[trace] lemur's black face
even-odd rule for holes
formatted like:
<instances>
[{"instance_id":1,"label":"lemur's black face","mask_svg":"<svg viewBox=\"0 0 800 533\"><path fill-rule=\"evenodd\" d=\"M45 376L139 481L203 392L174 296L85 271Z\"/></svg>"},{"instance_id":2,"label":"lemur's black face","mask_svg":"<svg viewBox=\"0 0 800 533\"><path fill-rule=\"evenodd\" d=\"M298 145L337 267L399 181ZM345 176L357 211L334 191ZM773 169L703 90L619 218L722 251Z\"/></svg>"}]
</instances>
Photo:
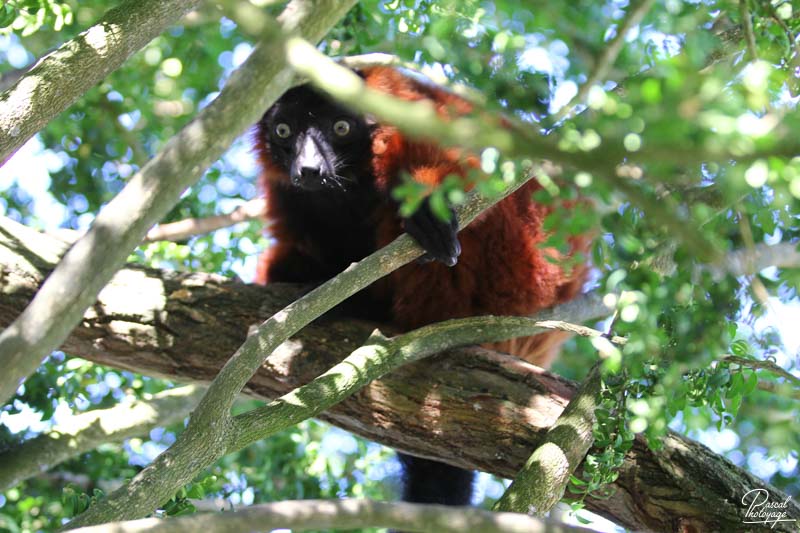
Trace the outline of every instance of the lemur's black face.
<instances>
[{"instance_id":1,"label":"lemur's black face","mask_svg":"<svg viewBox=\"0 0 800 533\"><path fill-rule=\"evenodd\" d=\"M267 111L259 123L260 132L269 148L274 163L288 174L293 186L312 191L329 189L344 190L365 179L371 150L369 127L363 118L349 111L308 86L299 86L288 91Z\"/></svg>"}]
</instances>

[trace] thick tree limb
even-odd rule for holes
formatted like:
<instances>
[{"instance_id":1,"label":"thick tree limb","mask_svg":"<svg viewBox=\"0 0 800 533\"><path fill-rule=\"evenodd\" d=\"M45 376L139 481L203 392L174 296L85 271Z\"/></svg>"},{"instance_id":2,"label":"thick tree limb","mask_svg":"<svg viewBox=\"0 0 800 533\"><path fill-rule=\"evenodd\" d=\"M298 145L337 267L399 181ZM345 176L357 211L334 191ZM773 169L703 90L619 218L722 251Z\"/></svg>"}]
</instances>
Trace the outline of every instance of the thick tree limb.
<instances>
[{"instance_id":1,"label":"thick tree limb","mask_svg":"<svg viewBox=\"0 0 800 533\"><path fill-rule=\"evenodd\" d=\"M130 179L125 188L99 213L87 234L74 244L23 314L0 334L0 351L6 374L0 382L0 402L5 402L13 395L20 382L38 366L43 358L62 343L104 286L153 224L162 219L187 187L196 181L210 164L217 159L236 137L258 120L263 111L288 88L292 75L285 67L278 35L270 34L259 42L244 64L234 72L218 97L167 143L163 150ZM287 5L280 19L283 31L297 32L316 43L336 21L356 0L294 0Z\"/></svg>"},{"instance_id":2,"label":"thick tree limb","mask_svg":"<svg viewBox=\"0 0 800 533\"><path fill-rule=\"evenodd\" d=\"M299 531L314 529L335 530L368 528L388 528L406 531L441 533L569 533L591 532L586 528L550 523L517 513L495 513L480 509L417 504L402 502L381 502L359 499L338 500L297 500L255 505L233 512L199 514L191 516L168 519L151 518L77 529L74 533L137 533L141 532L162 533L193 533L197 531L223 531L230 533L261 531L284 528Z\"/></svg>"},{"instance_id":3,"label":"thick tree limb","mask_svg":"<svg viewBox=\"0 0 800 533\"><path fill-rule=\"evenodd\" d=\"M42 59L9 89L0 96L0 165L44 126L73 103L88 90L116 69L134 53L199 4L199 0L128 0L108 11L99 22Z\"/></svg>"},{"instance_id":4,"label":"thick tree limb","mask_svg":"<svg viewBox=\"0 0 800 533\"><path fill-rule=\"evenodd\" d=\"M121 441L127 438L146 434L155 427L163 427L183 420L195 406L203 394L203 387L188 385L157 394L148 400L130 400L107 409L98 409L73 415L45 433L0 452L0 490L11 488L23 480L41 473L66 460L96 448L101 444Z\"/></svg>"},{"instance_id":5,"label":"thick tree limb","mask_svg":"<svg viewBox=\"0 0 800 533\"><path fill-rule=\"evenodd\" d=\"M546 515L562 498L571 475L583 460L594 441L593 428L595 421L595 412L600 401L601 383L600 366L598 362L591 370L561 415L545 435L542 442L529 458L510 486L494 506L494 510L526 513L541 517Z\"/></svg>"},{"instance_id":6,"label":"thick tree limb","mask_svg":"<svg viewBox=\"0 0 800 533\"><path fill-rule=\"evenodd\" d=\"M469 347L396 370L319 417L365 437L411 453L512 478L574 395L575 385L513 357ZM182 380L209 381L246 336L249 325L261 321L304 292L303 287L275 285L268 288L244 285L214 275L181 275L134 267L119 272L62 347L66 352L115 367ZM663 450L652 452L641 439L635 442L622 467L614 495L608 500L586 500L590 509L624 526L641 531L692 531L740 531L745 510L740 498L752 488L767 488L771 501L783 501L786 496L697 443L673 433L665 437ZM308 327L273 353L245 388L249 393L272 399L320 375L364 342L376 326L354 321L330 321ZM51 237L21 228L21 239L11 234L8 223L0 227L0 325L8 324L23 309L47 273L62 244ZM800 508L790 500L789 516L800 519ZM792 531L792 524L777 524L775 531Z\"/></svg>"},{"instance_id":7,"label":"thick tree limb","mask_svg":"<svg viewBox=\"0 0 800 533\"><path fill-rule=\"evenodd\" d=\"M750 249L737 250L726 254L725 259L711 266L712 273L721 277L727 272L735 276L755 274L766 268L773 266L780 268L795 268L800 267L800 252L797 244L782 242L771 245L763 243L757 243Z\"/></svg>"}]
</instances>

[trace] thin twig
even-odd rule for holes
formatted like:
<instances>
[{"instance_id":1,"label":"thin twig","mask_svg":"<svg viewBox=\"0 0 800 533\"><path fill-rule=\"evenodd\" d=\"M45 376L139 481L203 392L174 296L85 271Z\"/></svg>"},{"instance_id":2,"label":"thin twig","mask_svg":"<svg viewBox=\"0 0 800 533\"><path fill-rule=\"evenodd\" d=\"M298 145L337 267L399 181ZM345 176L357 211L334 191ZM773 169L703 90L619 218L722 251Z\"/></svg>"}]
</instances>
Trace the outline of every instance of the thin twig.
<instances>
[{"instance_id":1,"label":"thin twig","mask_svg":"<svg viewBox=\"0 0 800 533\"><path fill-rule=\"evenodd\" d=\"M552 117L553 123L557 123L571 115L577 105L582 104L593 86L605 78L616 60L623 47L625 38L630 30L641 22L646 14L654 4L654 0L644 0L637 4L632 3L626 16L618 27L615 37L611 40L597 59L593 69L574 97Z\"/></svg>"},{"instance_id":2,"label":"thin twig","mask_svg":"<svg viewBox=\"0 0 800 533\"><path fill-rule=\"evenodd\" d=\"M758 360L732 355L725 355L720 359L724 362L732 363L752 369L765 370L785 379L796 387L800 387L800 379L775 363L768 360Z\"/></svg>"},{"instance_id":3,"label":"thin twig","mask_svg":"<svg viewBox=\"0 0 800 533\"><path fill-rule=\"evenodd\" d=\"M190 218L170 223L160 224L149 231L144 240L145 242L166 241L181 241L193 236L206 234L245 221L255 219L263 216L266 204L265 199L257 198L249 201L239 206L229 213L201 218Z\"/></svg>"},{"instance_id":4,"label":"thin twig","mask_svg":"<svg viewBox=\"0 0 800 533\"><path fill-rule=\"evenodd\" d=\"M752 21L752 16L749 9L748 0L739 0L739 10L745 33L745 39L750 60L754 61L758 59L756 44Z\"/></svg>"},{"instance_id":5,"label":"thin twig","mask_svg":"<svg viewBox=\"0 0 800 533\"><path fill-rule=\"evenodd\" d=\"M786 23L778 14L772 2L764 2L763 4L769 12L771 17L784 31L791 49L787 58L786 58L788 70L787 83L791 96L796 97L800 92L800 86L797 73L800 68L800 44L797 37Z\"/></svg>"}]
</instances>

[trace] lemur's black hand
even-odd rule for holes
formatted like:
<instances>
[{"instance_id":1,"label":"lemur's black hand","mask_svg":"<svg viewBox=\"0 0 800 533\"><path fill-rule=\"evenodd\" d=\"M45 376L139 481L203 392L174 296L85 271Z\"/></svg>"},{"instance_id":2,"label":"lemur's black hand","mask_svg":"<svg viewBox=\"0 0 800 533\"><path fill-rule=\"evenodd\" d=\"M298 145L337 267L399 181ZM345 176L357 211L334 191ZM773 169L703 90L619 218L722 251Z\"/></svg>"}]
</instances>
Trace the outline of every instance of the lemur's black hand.
<instances>
[{"instance_id":1,"label":"lemur's black hand","mask_svg":"<svg viewBox=\"0 0 800 533\"><path fill-rule=\"evenodd\" d=\"M457 237L458 227L458 222L454 211L450 208L450 221L446 222L434 214L430 206L429 198L425 198L417 210L409 217L403 220L404 230L427 252L418 261L423 262L437 260L449 266L453 266L457 263L457 259L461 252L461 247Z\"/></svg>"}]
</instances>

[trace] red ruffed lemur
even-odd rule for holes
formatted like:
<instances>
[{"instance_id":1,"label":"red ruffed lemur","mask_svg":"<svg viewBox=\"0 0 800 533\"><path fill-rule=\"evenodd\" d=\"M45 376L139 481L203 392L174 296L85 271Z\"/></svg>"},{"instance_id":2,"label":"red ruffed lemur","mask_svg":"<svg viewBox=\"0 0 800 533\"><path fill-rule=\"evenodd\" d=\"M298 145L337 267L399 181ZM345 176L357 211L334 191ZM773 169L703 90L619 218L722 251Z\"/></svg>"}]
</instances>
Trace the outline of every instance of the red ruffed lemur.
<instances>
[{"instance_id":1,"label":"red ruffed lemur","mask_svg":"<svg viewBox=\"0 0 800 533\"><path fill-rule=\"evenodd\" d=\"M447 223L434 214L426 198L411 216L401 217L391 191L405 176L432 188L451 175L466 176L468 169L477 166L475 156L465 156L462 150L443 148L430 141L411 140L390 125L374 124L307 85L292 88L267 111L257 125L255 144L262 166L262 185L266 193L269 230L274 242L259 259L257 282L323 282L407 231L426 252L421 260L398 269L381 282L353 297L366 316L383 318L405 330L452 318L483 315L528 315L578 295L587 269L578 266L567 275L556 262L558 252L540 246L546 236L541 223L552 208L534 202L531 195L539 187L534 180L491 208L459 233L454 215ZM429 460L399 453L404 472L404 501L467 505L471 501L473 473ZM472 105L446 90L387 67L371 67L359 72L368 86L409 101L430 99L443 118L469 113ZM490 345L495 349L508 352L547 367L565 337L557 332ZM574 250L585 248L587 240L578 238L573 243Z\"/></svg>"}]
</instances>

